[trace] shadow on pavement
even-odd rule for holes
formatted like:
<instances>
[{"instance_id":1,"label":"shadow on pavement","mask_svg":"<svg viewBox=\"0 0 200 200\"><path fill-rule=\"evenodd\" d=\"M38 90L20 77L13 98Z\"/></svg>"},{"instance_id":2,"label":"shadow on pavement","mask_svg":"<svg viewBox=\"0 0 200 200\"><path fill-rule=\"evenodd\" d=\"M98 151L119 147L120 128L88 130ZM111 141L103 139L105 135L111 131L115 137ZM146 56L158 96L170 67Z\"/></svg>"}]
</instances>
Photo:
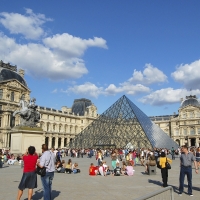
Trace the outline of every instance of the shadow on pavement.
<instances>
[{"instance_id":1,"label":"shadow on pavement","mask_svg":"<svg viewBox=\"0 0 200 200\"><path fill-rule=\"evenodd\" d=\"M35 193L32 197L33 200L36 200L43 199L43 191L44 190L40 189L36 191L35 192ZM52 199L56 198L57 197L58 197L61 192L60 191L52 190ZM28 200L28 198L24 199L27 200Z\"/></svg>"},{"instance_id":2,"label":"shadow on pavement","mask_svg":"<svg viewBox=\"0 0 200 200\"><path fill-rule=\"evenodd\" d=\"M148 179L148 182L151 183L158 185L158 186L162 186L163 185L160 181Z\"/></svg>"}]
</instances>

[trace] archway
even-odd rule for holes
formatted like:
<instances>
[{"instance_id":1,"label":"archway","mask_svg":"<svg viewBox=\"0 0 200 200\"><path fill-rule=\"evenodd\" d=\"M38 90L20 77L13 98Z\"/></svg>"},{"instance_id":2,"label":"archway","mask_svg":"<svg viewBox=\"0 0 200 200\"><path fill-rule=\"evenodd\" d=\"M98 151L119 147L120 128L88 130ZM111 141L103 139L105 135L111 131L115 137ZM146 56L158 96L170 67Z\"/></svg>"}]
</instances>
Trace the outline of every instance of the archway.
<instances>
[{"instance_id":1,"label":"archway","mask_svg":"<svg viewBox=\"0 0 200 200\"><path fill-rule=\"evenodd\" d=\"M45 143L48 147L49 140L49 137L46 137L45 139Z\"/></svg>"},{"instance_id":2,"label":"archway","mask_svg":"<svg viewBox=\"0 0 200 200\"><path fill-rule=\"evenodd\" d=\"M58 148L61 148L61 138L58 138Z\"/></svg>"},{"instance_id":3,"label":"archway","mask_svg":"<svg viewBox=\"0 0 200 200\"><path fill-rule=\"evenodd\" d=\"M176 139L176 143L180 146L180 140L178 139Z\"/></svg>"},{"instance_id":4,"label":"archway","mask_svg":"<svg viewBox=\"0 0 200 200\"><path fill-rule=\"evenodd\" d=\"M68 146L67 145L67 138L64 138L64 147Z\"/></svg>"}]
</instances>

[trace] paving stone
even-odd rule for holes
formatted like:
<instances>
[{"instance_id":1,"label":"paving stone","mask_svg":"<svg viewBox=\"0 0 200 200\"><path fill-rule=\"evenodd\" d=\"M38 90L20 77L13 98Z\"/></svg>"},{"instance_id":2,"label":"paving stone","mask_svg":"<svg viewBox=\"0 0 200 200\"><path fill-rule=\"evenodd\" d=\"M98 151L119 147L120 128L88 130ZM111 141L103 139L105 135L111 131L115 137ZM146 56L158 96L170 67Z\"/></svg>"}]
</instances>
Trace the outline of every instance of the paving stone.
<instances>
[{"instance_id":1,"label":"paving stone","mask_svg":"<svg viewBox=\"0 0 200 200\"><path fill-rule=\"evenodd\" d=\"M58 200L67 200L65 199L76 200L118 200L127 199L132 200L139 197L147 194L151 192L156 191L161 189L161 174L159 169L157 167L157 174L151 176L144 174L145 168L141 166L134 167L135 171L135 175L131 177L123 176L117 177L109 176L105 177L99 176L90 176L88 175L90 163L92 162L96 165L96 161L94 157L90 159L85 157L86 158L72 158L73 163L77 161L82 172L79 174L65 174L55 173L52 190L53 199ZM22 170L20 165L5 165L4 168L0 168L0 200L11 200L16 199L18 187L20 181L22 176ZM189 200L187 199L200 200L200 174L196 175L193 168L193 192L194 196L190 197L185 193L181 196L178 195L179 177L180 168L179 165L179 159L177 158L172 164L172 168L169 172L169 178L168 184L174 187L175 191L174 195L176 200ZM33 200L38 200L43 199L43 193L40 178L38 175L38 187L34 191ZM25 190L21 200L27 199L27 194L28 190ZM107 164L111 167L111 162L110 158L106 158ZM64 160L66 161L71 157L65 157ZM187 192L187 188L185 185L185 192ZM187 183L187 178L185 178L185 183Z\"/></svg>"}]
</instances>

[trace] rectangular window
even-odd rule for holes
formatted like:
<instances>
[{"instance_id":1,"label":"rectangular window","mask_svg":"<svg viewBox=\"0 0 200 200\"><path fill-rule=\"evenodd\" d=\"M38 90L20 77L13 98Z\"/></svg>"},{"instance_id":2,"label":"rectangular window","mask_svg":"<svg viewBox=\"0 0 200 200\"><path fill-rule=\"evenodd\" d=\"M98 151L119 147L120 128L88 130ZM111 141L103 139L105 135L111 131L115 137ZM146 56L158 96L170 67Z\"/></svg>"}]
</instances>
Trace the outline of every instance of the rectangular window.
<instances>
[{"instance_id":1,"label":"rectangular window","mask_svg":"<svg viewBox=\"0 0 200 200\"><path fill-rule=\"evenodd\" d=\"M2 105L0 105L0 110L2 110Z\"/></svg>"},{"instance_id":2,"label":"rectangular window","mask_svg":"<svg viewBox=\"0 0 200 200\"><path fill-rule=\"evenodd\" d=\"M184 135L187 135L187 129L184 129L183 132Z\"/></svg>"},{"instance_id":3,"label":"rectangular window","mask_svg":"<svg viewBox=\"0 0 200 200\"><path fill-rule=\"evenodd\" d=\"M14 101L14 92L11 92L11 101Z\"/></svg>"},{"instance_id":4,"label":"rectangular window","mask_svg":"<svg viewBox=\"0 0 200 200\"><path fill-rule=\"evenodd\" d=\"M191 128L190 131L190 135L194 135L195 133L195 129Z\"/></svg>"},{"instance_id":5,"label":"rectangular window","mask_svg":"<svg viewBox=\"0 0 200 200\"><path fill-rule=\"evenodd\" d=\"M3 89L0 89L0 99L4 98L3 97Z\"/></svg>"},{"instance_id":6,"label":"rectangular window","mask_svg":"<svg viewBox=\"0 0 200 200\"><path fill-rule=\"evenodd\" d=\"M200 128L198 128L198 134L200 134Z\"/></svg>"}]
</instances>

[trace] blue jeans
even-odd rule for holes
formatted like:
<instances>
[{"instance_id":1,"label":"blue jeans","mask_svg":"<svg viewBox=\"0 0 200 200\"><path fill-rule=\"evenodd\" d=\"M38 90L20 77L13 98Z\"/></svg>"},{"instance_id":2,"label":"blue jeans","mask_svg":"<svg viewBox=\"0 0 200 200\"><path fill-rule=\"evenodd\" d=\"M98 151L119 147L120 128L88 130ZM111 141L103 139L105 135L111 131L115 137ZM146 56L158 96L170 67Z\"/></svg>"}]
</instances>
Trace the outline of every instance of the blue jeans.
<instances>
[{"instance_id":1,"label":"blue jeans","mask_svg":"<svg viewBox=\"0 0 200 200\"><path fill-rule=\"evenodd\" d=\"M51 198L52 182L54 176L54 172L46 172L46 175L42 177L41 176L41 180L43 187L43 192L44 200L49 200L53 199Z\"/></svg>"},{"instance_id":2,"label":"blue jeans","mask_svg":"<svg viewBox=\"0 0 200 200\"><path fill-rule=\"evenodd\" d=\"M192 194L192 167L187 167L181 166L179 181L180 185L179 186L179 192L181 193L183 192L184 182L185 175L187 175L188 185L188 194Z\"/></svg>"}]
</instances>

